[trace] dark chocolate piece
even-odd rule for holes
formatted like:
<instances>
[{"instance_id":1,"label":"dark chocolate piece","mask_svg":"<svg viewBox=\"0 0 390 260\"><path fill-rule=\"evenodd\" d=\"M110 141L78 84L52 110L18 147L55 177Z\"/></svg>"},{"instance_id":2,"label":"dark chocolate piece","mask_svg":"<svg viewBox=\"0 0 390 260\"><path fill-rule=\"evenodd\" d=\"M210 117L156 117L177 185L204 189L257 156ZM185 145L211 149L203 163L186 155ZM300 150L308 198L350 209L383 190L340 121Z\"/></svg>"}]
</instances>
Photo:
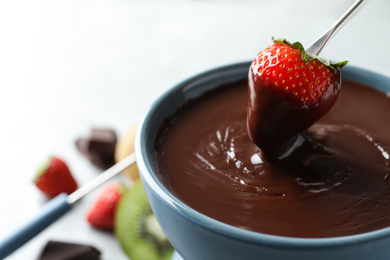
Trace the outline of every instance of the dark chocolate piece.
<instances>
[{"instance_id":1,"label":"dark chocolate piece","mask_svg":"<svg viewBox=\"0 0 390 260\"><path fill-rule=\"evenodd\" d=\"M93 128L89 136L80 138L76 141L76 145L79 151L83 154L96 166L102 169L107 169L116 163L114 157L117 138L116 134L113 130L109 129L97 128Z\"/></svg>"},{"instance_id":2,"label":"dark chocolate piece","mask_svg":"<svg viewBox=\"0 0 390 260\"><path fill-rule=\"evenodd\" d=\"M93 246L80 244L64 242L56 241L48 241L41 254L37 260L93 260L100 259L100 251Z\"/></svg>"}]
</instances>

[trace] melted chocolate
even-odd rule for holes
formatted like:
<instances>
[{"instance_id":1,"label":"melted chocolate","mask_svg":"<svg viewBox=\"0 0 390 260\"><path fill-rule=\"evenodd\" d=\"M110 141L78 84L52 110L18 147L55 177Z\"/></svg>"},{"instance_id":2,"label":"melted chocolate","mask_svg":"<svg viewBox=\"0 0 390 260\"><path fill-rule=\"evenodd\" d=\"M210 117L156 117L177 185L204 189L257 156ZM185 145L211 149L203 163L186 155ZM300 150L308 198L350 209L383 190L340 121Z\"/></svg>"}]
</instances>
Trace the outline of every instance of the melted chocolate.
<instances>
[{"instance_id":1,"label":"melted chocolate","mask_svg":"<svg viewBox=\"0 0 390 260\"><path fill-rule=\"evenodd\" d=\"M248 92L246 80L225 86L208 93L184 106L177 114L167 120L161 128L155 145L156 169L160 178L170 191L186 204L198 211L220 221L242 228L264 233L295 237L328 237L350 235L374 230L390 226L390 119L390 98L385 94L368 87L348 81L344 81L340 96L330 112L301 135L297 149L278 165L264 162L260 151L249 138L246 125Z\"/></svg>"}]
</instances>

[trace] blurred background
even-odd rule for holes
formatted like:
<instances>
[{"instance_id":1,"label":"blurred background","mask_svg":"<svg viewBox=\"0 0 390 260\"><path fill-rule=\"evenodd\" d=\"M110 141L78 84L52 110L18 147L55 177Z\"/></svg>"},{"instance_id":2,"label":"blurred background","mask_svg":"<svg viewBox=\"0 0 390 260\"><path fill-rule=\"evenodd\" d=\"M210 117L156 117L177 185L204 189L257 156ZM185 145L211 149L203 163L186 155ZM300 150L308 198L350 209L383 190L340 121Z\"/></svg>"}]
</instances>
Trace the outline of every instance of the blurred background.
<instances>
[{"instance_id":1,"label":"blurred background","mask_svg":"<svg viewBox=\"0 0 390 260\"><path fill-rule=\"evenodd\" d=\"M87 134L92 127L110 127L120 136L139 120L156 98L179 82L198 73L215 67L253 59L260 50L271 44L271 36L284 37L292 41L299 41L307 47L332 25L355 0L294 0L72 0L15 0L11 1L0 1L0 224L0 236L10 231L36 212L47 200L31 182L37 168L49 154L58 154L66 160L80 185L97 176L100 171L89 163L75 148L76 138ZM356 66L390 76L389 50L390 0L370 0L337 34L322 53L323 57L338 61L349 60L349 66ZM93 193L82 200L73 210L15 253L8 259L35 259L49 239L92 244L102 251L102 259L127 259L121 250L113 234L92 229L85 221L85 211L93 198Z\"/></svg>"}]
</instances>

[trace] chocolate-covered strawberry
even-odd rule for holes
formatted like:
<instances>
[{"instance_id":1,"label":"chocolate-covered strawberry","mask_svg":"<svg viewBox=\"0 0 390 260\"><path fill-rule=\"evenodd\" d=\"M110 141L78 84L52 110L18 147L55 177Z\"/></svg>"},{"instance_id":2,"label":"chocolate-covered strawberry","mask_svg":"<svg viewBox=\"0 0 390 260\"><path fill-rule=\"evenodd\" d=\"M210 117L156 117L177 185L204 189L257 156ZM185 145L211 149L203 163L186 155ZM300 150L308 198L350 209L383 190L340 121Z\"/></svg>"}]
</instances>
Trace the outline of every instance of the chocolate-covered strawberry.
<instances>
[{"instance_id":1,"label":"chocolate-covered strawberry","mask_svg":"<svg viewBox=\"0 0 390 260\"><path fill-rule=\"evenodd\" d=\"M264 156L269 159L275 159L285 156L298 140L299 133L305 130L329 111L337 99L341 85L341 79L340 70L347 62L332 63L328 61L307 53L299 42L291 43L284 39L273 39L274 44L261 51L256 57L250 67L248 82L249 97L247 121L249 138L261 149Z\"/></svg>"}]
</instances>

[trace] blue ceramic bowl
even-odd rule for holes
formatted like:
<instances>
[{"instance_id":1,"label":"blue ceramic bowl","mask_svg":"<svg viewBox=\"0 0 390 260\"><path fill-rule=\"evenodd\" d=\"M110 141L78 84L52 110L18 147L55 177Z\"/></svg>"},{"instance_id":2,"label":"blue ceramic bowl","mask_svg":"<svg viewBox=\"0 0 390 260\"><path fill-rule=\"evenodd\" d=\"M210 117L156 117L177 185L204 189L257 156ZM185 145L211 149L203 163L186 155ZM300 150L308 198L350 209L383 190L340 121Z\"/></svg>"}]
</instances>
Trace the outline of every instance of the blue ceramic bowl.
<instances>
[{"instance_id":1,"label":"blue ceramic bowl","mask_svg":"<svg viewBox=\"0 0 390 260\"><path fill-rule=\"evenodd\" d=\"M137 163L146 192L152 208L168 238L178 253L186 260L214 259L264 259L269 260L300 259L333 259L390 259L390 228L383 229L367 233L342 237L310 239L277 236L259 233L238 228L213 219L194 210L175 197L163 184L155 173L153 152L154 144L157 132L163 120L174 113L185 101L199 96L206 91L217 87L223 84L247 78L250 62L244 62L214 69L195 76L175 86L156 101L140 123L136 139L136 155ZM368 71L350 66L346 66L343 70L343 78L375 86L382 91L390 92L390 78Z\"/></svg>"}]
</instances>

